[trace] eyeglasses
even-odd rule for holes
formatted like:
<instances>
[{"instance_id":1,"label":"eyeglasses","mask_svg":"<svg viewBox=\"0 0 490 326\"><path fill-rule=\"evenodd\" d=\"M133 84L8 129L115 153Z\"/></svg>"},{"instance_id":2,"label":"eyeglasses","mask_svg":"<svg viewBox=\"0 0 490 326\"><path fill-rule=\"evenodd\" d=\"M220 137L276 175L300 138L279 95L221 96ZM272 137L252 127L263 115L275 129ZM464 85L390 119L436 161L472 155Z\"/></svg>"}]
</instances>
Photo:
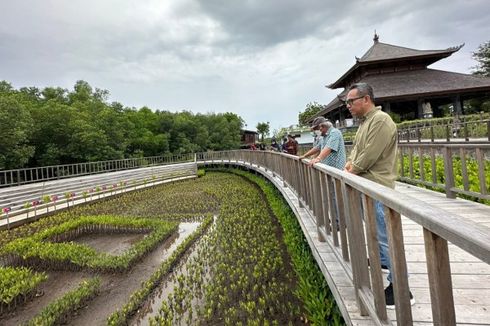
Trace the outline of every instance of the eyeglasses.
<instances>
[{"instance_id":1,"label":"eyeglasses","mask_svg":"<svg viewBox=\"0 0 490 326\"><path fill-rule=\"evenodd\" d=\"M360 99L364 97L365 96L361 96L354 98L346 99L344 102L346 106L348 105L352 105L354 101Z\"/></svg>"}]
</instances>

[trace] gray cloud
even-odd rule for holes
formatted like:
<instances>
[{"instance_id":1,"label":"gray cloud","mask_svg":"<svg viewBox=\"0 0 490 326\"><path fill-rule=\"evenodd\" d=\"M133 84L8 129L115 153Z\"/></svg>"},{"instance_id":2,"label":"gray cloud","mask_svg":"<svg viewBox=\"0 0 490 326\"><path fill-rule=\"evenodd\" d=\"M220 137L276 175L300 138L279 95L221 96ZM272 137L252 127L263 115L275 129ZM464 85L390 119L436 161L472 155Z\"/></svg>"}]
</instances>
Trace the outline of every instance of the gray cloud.
<instances>
[{"instance_id":1,"label":"gray cloud","mask_svg":"<svg viewBox=\"0 0 490 326\"><path fill-rule=\"evenodd\" d=\"M444 48L465 42L466 46L456 54L436 64L435 68L467 72L473 64L471 53L490 37L490 4L489 0L415 0L409 1L377 0L370 1L274 0L269 1L161 0L130 1L126 0L75 0L69 1L55 0L43 1L25 0L21 1L5 1L0 4L0 77L11 82L17 87L54 85L71 88L77 79L84 79L95 87L111 91L111 99L136 107L146 105L155 109L187 109L197 112L213 112L233 111L242 116L251 129L260 121L270 121L274 129L297 122L297 115L311 100L326 104L337 93L323 87L339 78L371 45L375 28L383 42L420 49Z\"/></svg>"}]
</instances>

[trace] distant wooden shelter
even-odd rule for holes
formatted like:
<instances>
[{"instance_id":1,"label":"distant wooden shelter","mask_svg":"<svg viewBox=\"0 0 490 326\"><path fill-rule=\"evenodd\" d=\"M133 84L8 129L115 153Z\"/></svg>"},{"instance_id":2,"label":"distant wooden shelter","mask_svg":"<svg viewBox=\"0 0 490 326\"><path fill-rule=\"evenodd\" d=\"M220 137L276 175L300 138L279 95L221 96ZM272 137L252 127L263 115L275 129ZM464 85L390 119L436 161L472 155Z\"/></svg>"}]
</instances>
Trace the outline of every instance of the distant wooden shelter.
<instances>
[{"instance_id":1,"label":"distant wooden shelter","mask_svg":"<svg viewBox=\"0 0 490 326\"><path fill-rule=\"evenodd\" d=\"M316 116L324 116L333 121L339 121L341 126L345 126L345 119L352 117L343 102L347 93L348 88L354 83L365 82L373 86L376 105L381 105L384 111L399 114L403 120L437 117L443 115L441 105L452 104L454 115L464 114L463 101L476 98L490 96L490 78L433 69L429 69L428 66L444 58L448 57L462 48L464 44L442 50L418 50L379 42L379 36L375 34L371 48L360 58L356 58L356 63L336 81L326 87L333 89L344 88L326 107L315 116L311 118L311 122Z\"/></svg>"},{"instance_id":2,"label":"distant wooden shelter","mask_svg":"<svg viewBox=\"0 0 490 326\"><path fill-rule=\"evenodd\" d=\"M249 130L242 129L240 130L241 136L241 148L249 148L251 145L257 143L259 138L259 134L258 132Z\"/></svg>"}]
</instances>

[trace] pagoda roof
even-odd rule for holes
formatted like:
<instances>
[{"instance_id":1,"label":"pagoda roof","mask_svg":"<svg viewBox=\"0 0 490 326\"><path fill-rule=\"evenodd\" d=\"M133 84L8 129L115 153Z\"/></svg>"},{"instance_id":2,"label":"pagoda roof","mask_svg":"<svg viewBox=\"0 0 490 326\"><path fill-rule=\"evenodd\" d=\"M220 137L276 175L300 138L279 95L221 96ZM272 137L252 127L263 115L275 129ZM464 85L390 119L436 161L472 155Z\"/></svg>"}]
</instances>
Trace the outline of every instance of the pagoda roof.
<instances>
[{"instance_id":1,"label":"pagoda roof","mask_svg":"<svg viewBox=\"0 0 490 326\"><path fill-rule=\"evenodd\" d=\"M372 75L368 75L362 78L359 82L363 82L367 83L373 87L376 102L396 100L407 100L435 96L442 96L460 93L465 93L486 91L490 92L490 78L467 74L431 69L423 69L419 70L404 71ZM336 109L343 106L343 100L348 92L345 88L344 91L339 94L320 112L316 116L323 115Z\"/></svg>"},{"instance_id":2,"label":"pagoda roof","mask_svg":"<svg viewBox=\"0 0 490 326\"><path fill-rule=\"evenodd\" d=\"M464 44L457 46L441 50L420 50L397 46L380 42L375 42L371 47L361 58L356 60L358 63L369 62L390 60L397 59L402 59L418 57L423 56L436 56L442 58L446 57L459 50Z\"/></svg>"},{"instance_id":3,"label":"pagoda roof","mask_svg":"<svg viewBox=\"0 0 490 326\"><path fill-rule=\"evenodd\" d=\"M368 51L360 58L356 58L356 63L336 81L327 87L334 89L341 87L346 87L346 82L353 73L362 67L372 65L377 65L385 63L391 63L399 61L417 61L422 62L427 66L449 56L463 47L464 44L440 50L420 50L393 45L379 42L375 35L374 43Z\"/></svg>"}]
</instances>

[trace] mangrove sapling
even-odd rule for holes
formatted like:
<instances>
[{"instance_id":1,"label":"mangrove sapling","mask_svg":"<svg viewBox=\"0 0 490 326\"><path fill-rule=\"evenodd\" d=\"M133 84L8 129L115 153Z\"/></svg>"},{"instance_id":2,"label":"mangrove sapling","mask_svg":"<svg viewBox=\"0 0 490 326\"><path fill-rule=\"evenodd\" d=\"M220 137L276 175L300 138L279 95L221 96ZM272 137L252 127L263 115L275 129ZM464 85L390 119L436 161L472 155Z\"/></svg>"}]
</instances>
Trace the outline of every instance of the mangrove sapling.
<instances>
[{"instance_id":1,"label":"mangrove sapling","mask_svg":"<svg viewBox=\"0 0 490 326\"><path fill-rule=\"evenodd\" d=\"M49 212L49 204L51 201L51 197L49 195L45 195L42 197L42 201L43 203L46 207L47 212Z\"/></svg>"},{"instance_id":2,"label":"mangrove sapling","mask_svg":"<svg viewBox=\"0 0 490 326\"><path fill-rule=\"evenodd\" d=\"M28 326L47 325L52 325L61 324L65 322L70 313L78 309L87 301L92 297L96 295L100 287L100 279L97 277L88 280L82 281L76 289L67 293L62 297L51 303L27 323Z\"/></svg>"},{"instance_id":3,"label":"mangrove sapling","mask_svg":"<svg viewBox=\"0 0 490 326\"><path fill-rule=\"evenodd\" d=\"M2 276L0 279L0 314L11 309L14 309L19 303L23 303L25 302L34 295L36 287L43 281L47 279L47 275L44 273L36 273L25 267L13 268L15 267L0 267L0 275Z\"/></svg>"},{"instance_id":4,"label":"mangrove sapling","mask_svg":"<svg viewBox=\"0 0 490 326\"><path fill-rule=\"evenodd\" d=\"M32 206L31 202L27 201L29 202L25 202L23 206L26 210L27 218L29 218L29 215L30 209Z\"/></svg>"}]
</instances>

